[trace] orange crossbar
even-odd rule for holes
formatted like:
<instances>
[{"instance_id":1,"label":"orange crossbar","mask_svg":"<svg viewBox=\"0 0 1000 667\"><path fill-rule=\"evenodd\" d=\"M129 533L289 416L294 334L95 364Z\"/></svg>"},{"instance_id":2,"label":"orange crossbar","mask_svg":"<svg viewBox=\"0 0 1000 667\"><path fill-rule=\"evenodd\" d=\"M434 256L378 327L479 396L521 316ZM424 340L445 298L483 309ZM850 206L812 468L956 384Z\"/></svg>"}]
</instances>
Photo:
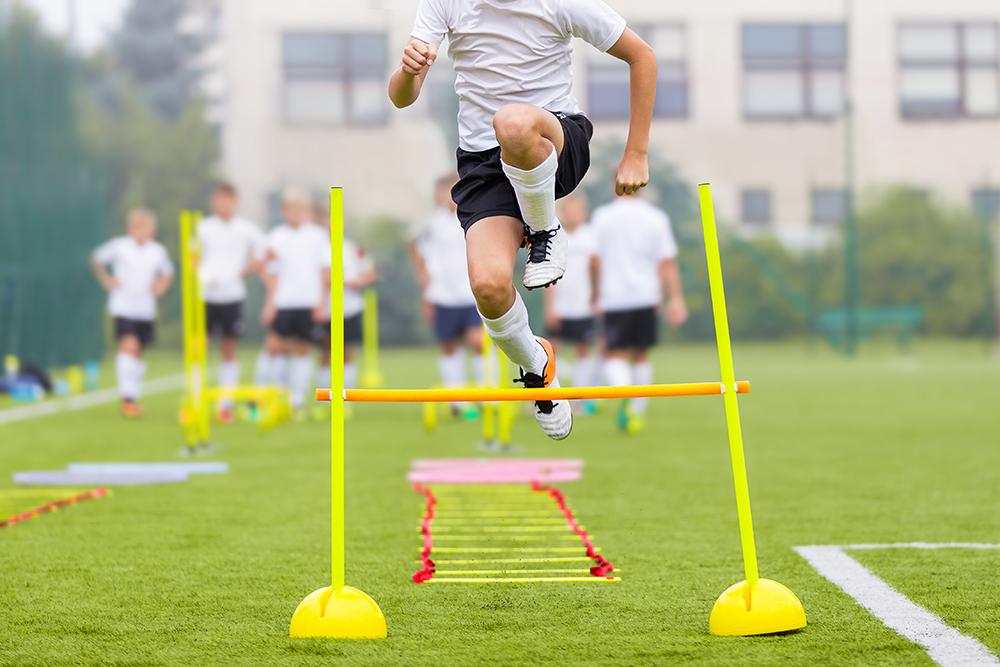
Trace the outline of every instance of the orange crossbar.
<instances>
[{"instance_id":1,"label":"orange crossbar","mask_svg":"<svg viewBox=\"0 0 1000 667\"><path fill-rule=\"evenodd\" d=\"M696 383L666 384L624 386L570 387L533 389L501 388L465 389L393 390L368 390L350 389L345 391L345 401L352 402L401 403L424 402L479 402L630 398L653 397L702 396L723 394L723 385L717 381ZM331 400L331 391L327 389L316 389L316 401L327 401ZM736 386L737 393L750 393L750 381L737 381Z\"/></svg>"}]
</instances>

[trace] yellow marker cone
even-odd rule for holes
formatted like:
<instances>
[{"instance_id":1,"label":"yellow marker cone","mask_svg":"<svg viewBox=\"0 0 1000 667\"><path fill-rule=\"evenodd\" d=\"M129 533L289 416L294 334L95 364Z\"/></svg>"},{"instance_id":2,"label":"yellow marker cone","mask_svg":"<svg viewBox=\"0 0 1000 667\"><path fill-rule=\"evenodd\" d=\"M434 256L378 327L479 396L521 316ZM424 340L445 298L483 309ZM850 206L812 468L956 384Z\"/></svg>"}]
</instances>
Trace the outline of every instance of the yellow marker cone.
<instances>
[{"instance_id":1,"label":"yellow marker cone","mask_svg":"<svg viewBox=\"0 0 1000 667\"><path fill-rule=\"evenodd\" d=\"M344 403L343 399L344 355L343 302L343 190L335 187L331 192L331 219L330 228L331 250L331 330L330 334L331 402L331 566L332 582L331 586L314 591L301 602L292 616L289 633L291 637L301 638L379 639L387 636L386 620L377 604L364 592L345 585L344 525L345 521L344 488Z\"/></svg>"},{"instance_id":2,"label":"yellow marker cone","mask_svg":"<svg viewBox=\"0 0 1000 667\"><path fill-rule=\"evenodd\" d=\"M759 578L740 420L735 376L724 291L720 253L710 184L702 183L698 188L720 367L722 384L727 390L723 393L745 574L745 580L727 589L716 602L710 616L709 627L711 634L740 636L775 633L799 629L806 625L805 612L800 602L790 590L777 582Z\"/></svg>"}]
</instances>

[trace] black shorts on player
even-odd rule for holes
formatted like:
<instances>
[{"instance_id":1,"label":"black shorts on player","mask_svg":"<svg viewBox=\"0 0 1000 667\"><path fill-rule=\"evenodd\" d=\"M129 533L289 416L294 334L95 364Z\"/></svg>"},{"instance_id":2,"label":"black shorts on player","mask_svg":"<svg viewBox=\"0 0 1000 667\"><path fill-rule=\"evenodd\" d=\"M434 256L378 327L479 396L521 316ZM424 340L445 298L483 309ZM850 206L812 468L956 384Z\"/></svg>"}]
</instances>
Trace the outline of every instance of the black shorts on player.
<instances>
[{"instance_id":1,"label":"black shorts on player","mask_svg":"<svg viewBox=\"0 0 1000 667\"><path fill-rule=\"evenodd\" d=\"M344 318L344 334L345 344L358 344L362 343L363 333L362 313L357 314Z\"/></svg>"},{"instance_id":2,"label":"black shorts on player","mask_svg":"<svg viewBox=\"0 0 1000 667\"><path fill-rule=\"evenodd\" d=\"M128 318L116 317L114 321L115 336L118 341L127 336L135 336L143 347L150 345L155 339L155 329L153 320L141 320Z\"/></svg>"},{"instance_id":3,"label":"black shorts on player","mask_svg":"<svg viewBox=\"0 0 1000 667\"><path fill-rule=\"evenodd\" d=\"M224 338L240 338L243 333L243 309L242 302L231 302L227 303L206 303L206 329L209 336L220 336Z\"/></svg>"},{"instance_id":4,"label":"black shorts on player","mask_svg":"<svg viewBox=\"0 0 1000 667\"><path fill-rule=\"evenodd\" d=\"M434 305L434 331L438 342L444 342L464 339L468 331L482 326L482 321L475 305L465 306L444 306Z\"/></svg>"},{"instance_id":5,"label":"black shorts on player","mask_svg":"<svg viewBox=\"0 0 1000 667\"><path fill-rule=\"evenodd\" d=\"M523 220L514 190L502 168L499 146L484 151L472 152L458 148L457 153L457 167L460 178L452 190L452 197L457 206L457 214L464 230L468 231L469 227L480 219L496 216L508 216ZM564 137L563 151L559 154L556 181L556 198L562 198L574 191L588 171L590 164L589 142L593 134L593 124L582 114L572 115L553 113L562 126Z\"/></svg>"},{"instance_id":6,"label":"black shorts on player","mask_svg":"<svg viewBox=\"0 0 1000 667\"><path fill-rule=\"evenodd\" d=\"M596 336L596 320L592 317L574 318L560 319L558 323L558 327L551 335L560 342L583 345L587 345L592 344Z\"/></svg>"},{"instance_id":7,"label":"black shorts on player","mask_svg":"<svg viewBox=\"0 0 1000 667\"><path fill-rule=\"evenodd\" d=\"M314 325L312 308L292 308L290 309L278 309L271 327L273 333L283 338L306 342L312 341Z\"/></svg>"},{"instance_id":8,"label":"black shorts on player","mask_svg":"<svg viewBox=\"0 0 1000 667\"><path fill-rule=\"evenodd\" d=\"M603 319L603 329L607 351L640 350L644 351L655 346L657 341L657 309L654 307L605 312Z\"/></svg>"}]
</instances>

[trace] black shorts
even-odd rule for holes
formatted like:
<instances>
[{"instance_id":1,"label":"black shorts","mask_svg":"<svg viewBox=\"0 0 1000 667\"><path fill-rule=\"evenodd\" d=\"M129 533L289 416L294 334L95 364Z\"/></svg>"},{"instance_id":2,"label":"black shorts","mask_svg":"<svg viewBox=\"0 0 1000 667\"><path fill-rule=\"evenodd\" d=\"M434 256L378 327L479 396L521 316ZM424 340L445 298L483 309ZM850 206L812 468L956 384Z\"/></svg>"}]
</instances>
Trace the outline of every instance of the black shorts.
<instances>
[{"instance_id":1,"label":"black shorts","mask_svg":"<svg viewBox=\"0 0 1000 667\"><path fill-rule=\"evenodd\" d=\"M144 320L116 317L114 320L115 334L116 340L120 340L126 336L135 336L143 347L150 345L155 339L155 333L154 322L150 320Z\"/></svg>"},{"instance_id":2,"label":"black shorts","mask_svg":"<svg viewBox=\"0 0 1000 667\"><path fill-rule=\"evenodd\" d=\"M607 351L634 350L647 350L655 345L657 341L657 309L653 307L617 311L612 311L604 313L603 326Z\"/></svg>"},{"instance_id":3,"label":"black shorts","mask_svg":"<svg viewBox=\"0 0 1000 667\"><path fill-rule=\"evenodd\" d=\"M361 344L363 337L363 317L361 312L354 315L344 318L344 336L345 344Z\"/></svg>"},{"instance_id":4,"label":"black shorts","mask_svg":"<svg viewBox=\"0 0 1000 667\"><path fill-rule=\"evenodd\" d=\"M553 337L562 342L578 344L589 344L594 341L596 332L596 320L592 317L584 318L560 319L558 323L558 328L552 333Z\"/></svg>"},{"instance_id":5,"label":"black shorts","mask_svg":"<svg viewBox=\"0 0 1000 667\"><path fill-rule=\"evenodd\" d=\"M501 167L500 146L483 151L471 152L457 149L457 167L460 179L452 190L452 197L458 208L457 213L464 230L482 218L494 216L509 216L523 220L512 185ZM559 155L556 182L556 199L561 198L571 193L580 183L590 167L590 153L589 142L593 134L593 124L583 115L554 114L561 124L564 134L563 152Z\"/></svg>"},{"instance_id":6,"label":"black shorts","mask_svg":"<svg viewBox=\"0 0 1000 667\"><path fill-rule=\"evenodd\" d=\"M465 306L442 306L434 305L434 330L437 340L441 342L450 341L464 338L469 330L482 327L482 321L475 305Z\"/></svg>"},{"instance_id":7,"label":"black shorts","mask_svg":"<svg viewBox=\"0 0 1000 667\"><path fill-rule=\"evenodd\" d=\"M228 303L206 303L206 329L209 336L219 335L225 338L240 338L243 333L243 311L242 302L232 302Z\"/></svg>"},{"instance_id":8,"label":"black shorts","mask_svg":"<svg viewBox=\"0 0 1000 667\"><path fill-rule=\"evenodd\" d=\"M272 332L283 338L293 339L308 342L313 340L314 323L313 318L313 310L308 308L292 308L288 309L278 309L271 327Z\"/></svg>"}]
</instances>

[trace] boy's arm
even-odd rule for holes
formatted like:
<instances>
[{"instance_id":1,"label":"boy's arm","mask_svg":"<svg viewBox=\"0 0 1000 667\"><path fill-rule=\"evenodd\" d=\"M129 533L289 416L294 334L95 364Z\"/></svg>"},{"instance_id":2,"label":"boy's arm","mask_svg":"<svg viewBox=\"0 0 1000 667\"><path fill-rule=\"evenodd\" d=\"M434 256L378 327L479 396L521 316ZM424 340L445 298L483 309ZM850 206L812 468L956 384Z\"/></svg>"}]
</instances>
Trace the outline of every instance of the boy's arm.
<instances>
[{"instance_id":1,"label":"boy's arm","mask_svg":"<svg viewBox=\"0 0 1000 667\"><path fill-rule=\"evenodd\" d=\"M418 282L422 291L426 289L429 281L429 277L425 262L417 241L413 240L408 243L408 253L418 278Z\"/></svg>"},{"instance_id":2,"label":"boy's arm","mask_svg":"<svg viewBox=\"0 0 1000 667\"><path fill-rule=\"evenodd\" d=\"M589 276L591 287L591 306L594 314L598 314L600 301L600 257L595 254L591 256L589 266Z\"/></svg>"},{"instance_id":3,"label":"boy's arm","mask_svg":"<svg viewBox=\"0 0 1000 667\"><path fill-rule=\"evenodd\" d=\"M683 292L683 286L678 264L675 258L661 260L660 268L660 279L668 295L665 313L666 320L673 327L680 327L688 319L688 312Z\"/></svg>"},{"instance_id":4,"label":"boy's arm","mask_svg":"<svg viewBox=\"0 0 1000 667\"><path fill-rule=\"evenodd\" d=\"M399 68L392 75L389 82L388 91L389 97L395 107L400 108L408 107L416 101L419 96L422 86L430 67L437 58L437 46L412 37L404 49Z\"/></svg>"},{"instance_id":5,"label":"boy's arm","mask_svg":"<svg viewBox=\"0 0 1000 667\"><path fill-rule=\"evenodd\" d=\"M174 279L174 273L161 273L154 283L153 288L154 295L158 298L167 292L172 284Z\"/></svg>"},{"instance_id":6,"label":"boy's arm","mask_svg":"<svg viewBox=\"0 0 1000 667\"><path fill-rule=\"evenodd\" d=\"M631 194L646 186L649 182L648 153L649 135L656 95L657 81L657 63L655 51L631 29L626 28L623 34L607 52L630 65L630 122L626 146L615 181L615 192L618 196Z\"/></svg>"},{"instance_id":7,"label":"boy's arm","mask_svg":"<svg viewBox=\"0 0 1000 667\"><path fill-rule=\"evenodd\" d=\"M117 288L119 284L117 280L107 269L104 263L100 261L96 258L92 258L90 262L90 266L100 285L107 291L111 291Z\"/></svg>"}]
</instances>

